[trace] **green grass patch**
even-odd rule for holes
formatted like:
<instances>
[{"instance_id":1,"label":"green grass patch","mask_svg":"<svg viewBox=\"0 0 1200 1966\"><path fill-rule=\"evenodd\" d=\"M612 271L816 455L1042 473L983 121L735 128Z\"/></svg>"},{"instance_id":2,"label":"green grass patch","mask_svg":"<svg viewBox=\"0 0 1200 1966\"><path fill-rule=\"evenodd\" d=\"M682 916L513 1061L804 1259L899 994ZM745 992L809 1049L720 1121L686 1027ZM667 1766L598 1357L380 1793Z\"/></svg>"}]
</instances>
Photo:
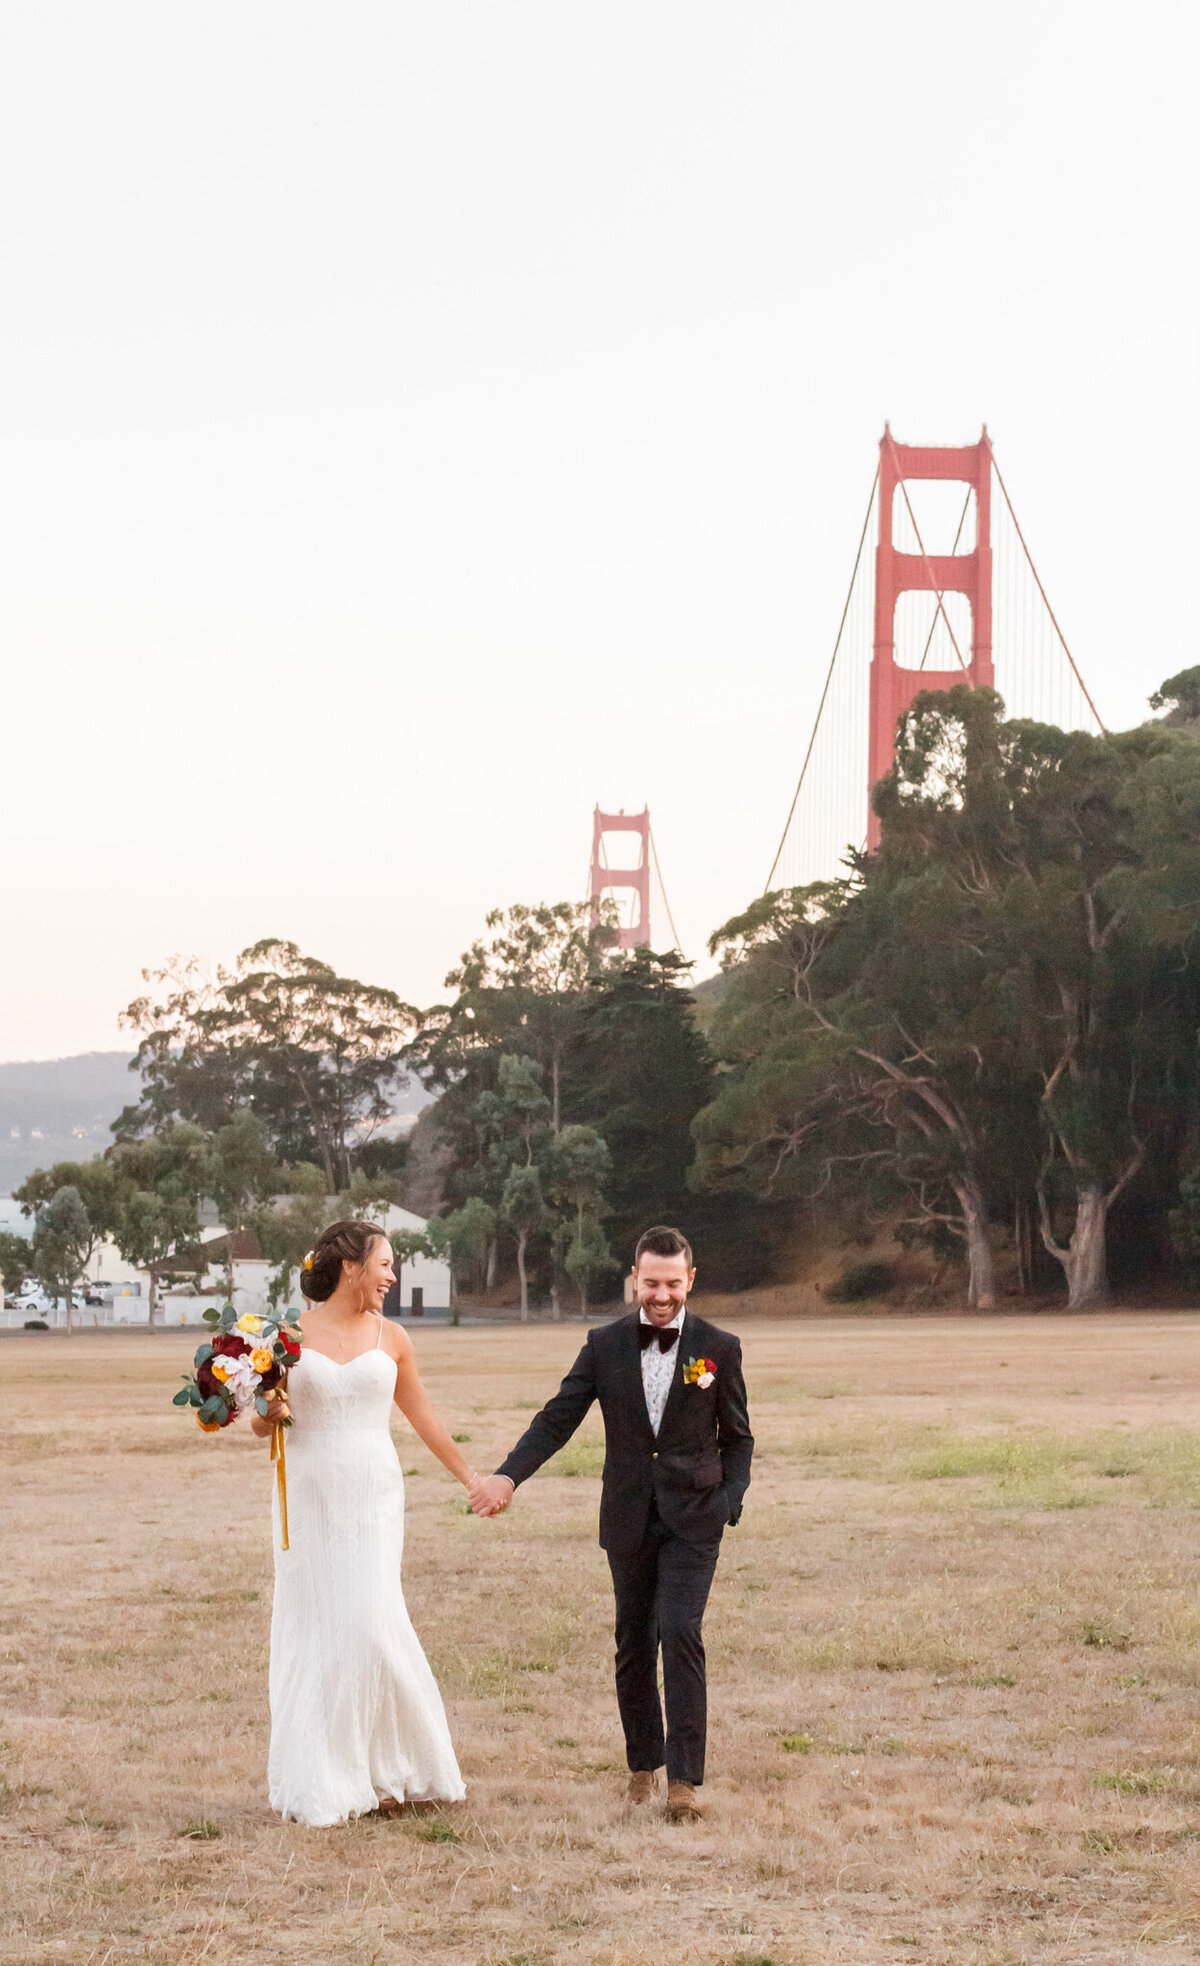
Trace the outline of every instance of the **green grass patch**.
<instances>
[{"instance_id":1,"label":"green grass patch","mask_svg":"<svg viewBox=\"0 0 1200 1966\"><path fill-rule=\"evenodd\" d=\"M912 1447L896 1473L920 1483L941 1484L970 1481L983 1486L996 1505L1068 1510L1110 1501L1110 1482L1126 1483L1121 1500L1137 1497L1158 1506L1170 1504L1200 1505L1200 1438L1189 1429L1170 1427L1157 1429L1064 1433L1048 1429L1012 1430L965 1435L947 1430Z\"/></svg>"},{"instance_id":2,"label":"green grass patch","mask_svg":"<svg viewBox=\"0 0 1200 1966\"><path fill-rule=\"evenodd\" d=\"M1002 1481L1042 1479L1048 1474L1058 1472L1067 1462L1068 1444L1052 1436L1038 1438L1025 1435L983 1436L949 1437L931 1451L913 1458L908 1471L913 1478L926 1481L938 1481L985 1477Z\"/></svg>"},{"instance_id":3,"label":"green grass patch","mask_svg":"<svg viewBox=\"0 0 1200 1966\"><path fill-rule=\"evenodd\" d=\"M1107 1772L1099 1774L1094 1778L1094 1784L1097 1788L1138 1795L1160 1794L1168 1790L1175 1772L1172 1767L1164 1770Z\"/></svg>"},{"instance_id":4,"label":"green grass patch","mask_svg":"<svg viewBox=\"0 0 1200 1966\"><path fill-rule=\"evenodd\" d=\"M1132 1635L1105 1619L1086 1620L1082 1628L1082 1642L1087 1647L1124 1652L1130 1648Z\"/></svg>"},{"instance_id":5,"label":"green grass patch","mask_svg":"<svg viewBox=\"0 0 1200 1966\"><path fill-rule=\"evenodd\" d=\"M461 1838L458 1831L444 1818L435 1818L419 1821L415 1826L415 1834L421 1839L432 1843L451 1844L460 1842Z\"/></svg>"},{"instance_id":6,"label":"green grass patch","mask_svg":"<svg viewBox=\"0 0 1200 1966\"><path fill-rule=\"evenodd\" d=\"M1120 1482L1120 1503L1200 1507L1200 1432L1177 1426L1075 1432L999 1425L971 1435L950 1427L882 1419L867 1423L857 1416L842 1426L797 1427L780 1451L810 1476L909 1487L913 1502L937 1508L971 1506L1067 1510L1114 1503L1113 1484ZM819 1389L804 1397L824 1397Z\"/></svg>"},{"instance_id":7,"label":"green grass patch","mask_svg":"<svg viewBox=\"0 0 1200 1966\"><path fill-rule=\"evenodd\" d=\"M549 1460L540 1472L544 1474L571 1477L599 1477L604 1464L605 1450L602 1442L587 1440L573 1440Z\"/></svg>"}]
</instances>

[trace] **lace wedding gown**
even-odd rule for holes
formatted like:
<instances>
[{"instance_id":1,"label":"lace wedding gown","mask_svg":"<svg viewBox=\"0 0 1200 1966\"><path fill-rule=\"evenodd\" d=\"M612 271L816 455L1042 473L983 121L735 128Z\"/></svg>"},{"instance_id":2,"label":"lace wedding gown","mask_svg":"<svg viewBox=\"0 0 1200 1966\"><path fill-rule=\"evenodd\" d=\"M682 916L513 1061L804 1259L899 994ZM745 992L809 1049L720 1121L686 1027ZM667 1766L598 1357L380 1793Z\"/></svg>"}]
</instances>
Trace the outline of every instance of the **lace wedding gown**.
<instances>
[{"instance_id":1,"label":"lace wedding gown","mask_svg":"<svg viewBox=\"0 0 1200 1966\"><path fill-rule=\"evenodd\" d=\"M282 1549L275 1501L275 1589L271 1633L269 1791L271 1808L308 1826L329 1826L374 1809L380 1798L460 1800L465 1793L437 1686L408 1615L401 1584L404 1519L404 1479L389 1432L397 1367L376 1341L376 1347L342 1364L306 1348L289 1373L288 1394L293 1420L286 1442L290 1550Z\"/></svg>"}]
</instances>

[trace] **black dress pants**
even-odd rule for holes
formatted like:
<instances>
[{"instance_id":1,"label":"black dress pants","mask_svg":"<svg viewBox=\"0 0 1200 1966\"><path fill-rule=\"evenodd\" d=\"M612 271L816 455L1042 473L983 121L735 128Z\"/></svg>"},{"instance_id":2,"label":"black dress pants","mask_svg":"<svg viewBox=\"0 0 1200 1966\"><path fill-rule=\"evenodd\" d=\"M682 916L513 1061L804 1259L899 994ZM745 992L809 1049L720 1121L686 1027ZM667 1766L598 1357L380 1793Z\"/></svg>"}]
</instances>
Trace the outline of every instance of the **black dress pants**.
<instances>
[{"instance_id":1,"label":"black dress pants","mask_svg":"<svg viewBox=\"0 0 1200 1966\"><path fill-rule=\"evenodd\" d=\"M616 1688L630 1771L654 1771L665 1762L668 1779L701 1785L704 1775L706 1736L706 1677L702 1622L720 1548L720 1541L697 1544L676 1537L653 1511L644 1542L630 1553L608 1554L616 1601ZM658 1684L658 1653L661 1645L666 1717L665 1738Z\"/></svg>"}]
</instances>

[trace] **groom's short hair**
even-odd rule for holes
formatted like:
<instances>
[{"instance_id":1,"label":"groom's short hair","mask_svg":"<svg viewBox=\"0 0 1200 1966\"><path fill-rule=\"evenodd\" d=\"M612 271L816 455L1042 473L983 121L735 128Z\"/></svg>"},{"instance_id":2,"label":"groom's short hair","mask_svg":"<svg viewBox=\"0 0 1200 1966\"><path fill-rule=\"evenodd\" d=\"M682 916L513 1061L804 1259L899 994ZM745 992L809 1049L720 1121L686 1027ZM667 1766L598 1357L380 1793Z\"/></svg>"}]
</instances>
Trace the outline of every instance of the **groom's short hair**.
<instances>
[{"instance_id":1,"label":"groom's short hair","mask_svg":"<svg viewBox=\"0 0 1200 1966\"><path fill-rule=\"evenodd\" d=\"M688 1271L694 1267L692 1250L687 1240L678 1229L664 1225L659 1225L650 1228L643 1233L635 1247L634 1268L638 1267L641 1257L647 1253L662 1256L683 1255Z\"/></svg>"}]
</instances>

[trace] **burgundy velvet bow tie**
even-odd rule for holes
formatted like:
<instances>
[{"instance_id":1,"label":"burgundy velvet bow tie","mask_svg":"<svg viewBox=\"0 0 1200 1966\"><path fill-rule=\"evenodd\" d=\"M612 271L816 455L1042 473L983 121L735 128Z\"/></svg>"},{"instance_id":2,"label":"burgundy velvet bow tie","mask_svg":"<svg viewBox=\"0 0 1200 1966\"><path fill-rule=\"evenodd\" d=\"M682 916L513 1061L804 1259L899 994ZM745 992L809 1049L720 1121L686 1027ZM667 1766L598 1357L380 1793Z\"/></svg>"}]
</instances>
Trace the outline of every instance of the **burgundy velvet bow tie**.
<instances>
[{"instance_id":1,"label":"burgundy velvet bow tie","mask_svg":"<svg viewBox=\"0 0 1200 1966\"><path fill-rule=\"evenodd\" d=\"M665 1353L673 1347L679 1336L679 1328L662 1328L639 1321L638 1330L641 1350L645 1350L657 1339L660 1350Z\"/></svg>"}]
</instances>

